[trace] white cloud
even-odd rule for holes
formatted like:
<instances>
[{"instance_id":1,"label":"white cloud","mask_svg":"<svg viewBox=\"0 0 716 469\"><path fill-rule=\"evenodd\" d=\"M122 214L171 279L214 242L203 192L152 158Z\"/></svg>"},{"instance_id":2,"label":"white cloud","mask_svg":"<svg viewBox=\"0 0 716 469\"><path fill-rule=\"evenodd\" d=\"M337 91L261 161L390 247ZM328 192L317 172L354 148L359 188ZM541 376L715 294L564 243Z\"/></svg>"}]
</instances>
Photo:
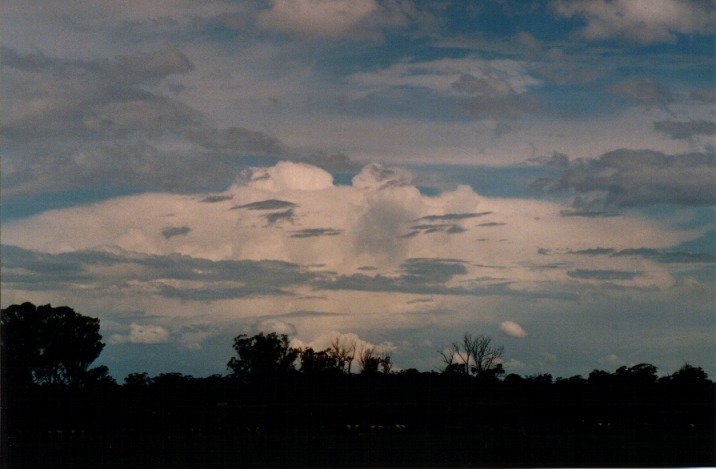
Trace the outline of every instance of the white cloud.
<instances>
[{"instance_id":1,"label":"white cloud","mask_svg":"<svg viewBox=\"0 0 716 469\"><path fill-rule=\"evenodd\" d=\"M135 323L130 323L130 332L128 335L114 334L110 336L109 341L112 344L121 344L125 343L138 344L157 344L170 342L170 334L164 327L156 325L142 325Z\"/></svg>"},{"instance_id":2,"label":"white cloud","mask_svg":"<svg viewBox=\"0 0 716 469\"><path fill-rule=\"evenodd\" d=\"M49 212L26 219L3 223L3 242L26 248L57 253L110 246L151 255L168 255L174 253L213 260L285 261L302 265L319 265L340 275L353 275L360 266L371 266L384 276L395 277L395 270L410 258L459 259L469 262L465 275L459 278L463 285L477 286L484 283L473 279L491 276L513 280L512 290L532 289L544 282L583 282L594 280L567 276L567 272L578 269L629 270L640 273L631 279L646 285L665 285L664 267L643 265L644 259L564 256L565 251L607 246L616 249L670 246L694 234L669 230L641 218L622 216L596 220L583 217L562 217L564 207L550 202L484 198L465 185L432 197L421 194L401 172L372 166L354 180L358 187L333 185L329 173L309 165L284 162L274 167L248 171L214 203L205 202L206 195L147 194L119 198L93 205ZM561 258L572 263L565 269L540 270L535 268L548 260L555 261ZM166 237L166 226L182 227L182 236ZM296 236L296 232L310 232L316 236ZM548 259L538 252L549 251L554 257ZM478 218L473 214L490 212Z\"/></svg>"},{"instance_id":3,"label":"white cloud","mask_svg":"<svg viewBox=\"0 0 716 469\"><path fill-rule=\"evenodd\" d=\"M552 4L558 14L566 17L581 16L588 22L578 33L583 37L590 40L621 38L644 44L659 42L672 42L676 40L675 34L706 33L714 20L714 3L695 0L584 0L569 1L559 0Z\"/></svg>"},{"instance_id":4,"label":"white cloud","mask_svg":"<svg viewBox=\"0 0 716 469\"><path fill-rule=\"evenodd\" d=\"M500 330L508 336L516 338L522 338L527 337L527 332L517 323L513 321L503 321L500 325Z\"/></svg>"}]
</instances>

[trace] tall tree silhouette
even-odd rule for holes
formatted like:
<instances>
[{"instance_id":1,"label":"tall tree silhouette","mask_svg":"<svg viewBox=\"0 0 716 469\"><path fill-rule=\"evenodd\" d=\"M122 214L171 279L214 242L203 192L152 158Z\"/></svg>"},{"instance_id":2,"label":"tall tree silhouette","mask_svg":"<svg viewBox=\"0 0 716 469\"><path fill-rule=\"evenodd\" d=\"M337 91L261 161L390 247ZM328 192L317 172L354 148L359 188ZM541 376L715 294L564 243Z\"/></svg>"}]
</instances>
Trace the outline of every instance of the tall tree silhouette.
<instances>
[{"instance_id":1,"label":"tall tree silhouette","mask_svg":"<svg viewBox=\"0 0 716 469\"><path fill-rule=\"evenodd\" d=\"M2 343L2 368L3 378L15 389L24 388L32 384L49 385L61 385L73 388L80 388L91 382L107 378L107 368L103 366L91 369L89 367L101 353L105 344L101 342L102 337L99 332L99 319L84 316L67 307L37 306L27 302L20 305L13 305L1 311L0 320Z\"/></svg>"}]
</instances>

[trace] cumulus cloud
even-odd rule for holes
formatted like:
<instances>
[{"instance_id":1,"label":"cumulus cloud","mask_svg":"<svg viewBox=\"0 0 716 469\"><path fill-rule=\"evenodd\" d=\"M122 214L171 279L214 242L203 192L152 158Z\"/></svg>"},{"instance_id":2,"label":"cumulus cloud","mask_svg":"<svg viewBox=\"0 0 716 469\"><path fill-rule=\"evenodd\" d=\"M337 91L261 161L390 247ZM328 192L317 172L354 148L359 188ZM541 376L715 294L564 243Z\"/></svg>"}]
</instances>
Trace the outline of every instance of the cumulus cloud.
<instances>
[{"instance_id":1,"label":"cumulus cloud","mask_svg":"<svg viewBox=\"0 0 716 469\"><path fill-rule=\"evenodd\" d=\"M522 338L527 337L527 332L517 323L513 321L503 321L500 325L500 330L508 336L516 338Z\"/></svg>"},{"instance_id":2,"label":"cumulus cloud","mask_svg":"<svg viewBox=\"0 0 716 469\"><path fill-rule=\"evenodd\" d=\"M166 343L170 341L170 335L168 330L161 326L155 325L142 325L135 323L130 323L130 331L128 335L116 334L110 335L109 342L112 344L122 344L126 343L135 344L155 344Z\"/></svg>"},{"instance_id":3,"label":"cumulus cloud","mask_svg":"<svg viewBox=\"0 0 716 469\"><path fill-rule=\"evenodd\" d=\"M578 35L589 40L601 40L614 38L627 40L642 44L665 42L675 42L678 34L708 33L712 31L715 11L713 3L699 0L656 0L644 1L622 0L578 0L574 1L558 0L551 4L558 15L569 18L576 16L585 20L586 25L578 30Z\"/></svg>"},{"instance_id":4,"label":"cumulus cloud","mask_svg":"<svg viewBox=\"0 0 716 469\"><path fill-rule=\"evenodd\" d=\"M417 295L440 295L458 297L516 296L565 299L575 294L562 285L597 280L584 272L645 272L621 283L643 286L669 284L668 264L653 256L573 256L560 269L544 269L545 253L576 251L606 245L619 252L635 247L621 233L639 233L640 248L661 249L684 240L687 234L671 232L636 217L563 217L560 205L539 201L484 198L465 186L433 196L424 195L399 172L372 165L364 169L351 186L334 185L328 173L302 163L283 162L273 167L248 170L224 193L212 195L214 203L206 203L207 195L145 194L119 198L93 205L50 212L3 224L3 286L36 291L83 289L101 294L109 289L119 295L140 295L160 301L205 302L252 301L271 297L280 303L342 292L392 293L406 295L406 304ZM571 187L603 172L582 162L556 183ZM266 215L283 216L289 206L291 218L266 223ZM630 172L650 174L643 163ZM340 303L330 309L341 312L351 303ZM613 196L631 196L625 188ZM310 308L320 312L324 307L311 304ZM623 164L623 157L610 165Z\"/></svg>"}]
</instances>

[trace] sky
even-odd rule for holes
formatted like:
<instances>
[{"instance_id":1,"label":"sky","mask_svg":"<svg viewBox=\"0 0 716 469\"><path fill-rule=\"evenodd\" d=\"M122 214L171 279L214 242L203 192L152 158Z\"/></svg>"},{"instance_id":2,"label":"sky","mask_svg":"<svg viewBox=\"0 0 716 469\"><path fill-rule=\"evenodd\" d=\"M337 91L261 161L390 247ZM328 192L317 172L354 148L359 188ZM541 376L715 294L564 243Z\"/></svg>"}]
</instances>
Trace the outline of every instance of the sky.
<instances>
[{"instance_id":1,"label":"sky","mask_svg":"<svg viewBox=\"0 0 716 469\"><path fill-rule=\"evenodd\" d=\"M440 351L467 333L489 336L504 348L503 365L508 374L568 376L650 362L665 376L687 362L716 377L716 2L712 0L432 1L404 0L124 0L5 0L2 10L1 307L24 302L70 306L84 315L100 318L105 347L99 359L119 381L132 372L178 372L198 377L226 373L235 335L276 332L288 334L295 346L325 349L336 338L391 354L396 369L441 370Z\"/></svg>"}]
</instances>

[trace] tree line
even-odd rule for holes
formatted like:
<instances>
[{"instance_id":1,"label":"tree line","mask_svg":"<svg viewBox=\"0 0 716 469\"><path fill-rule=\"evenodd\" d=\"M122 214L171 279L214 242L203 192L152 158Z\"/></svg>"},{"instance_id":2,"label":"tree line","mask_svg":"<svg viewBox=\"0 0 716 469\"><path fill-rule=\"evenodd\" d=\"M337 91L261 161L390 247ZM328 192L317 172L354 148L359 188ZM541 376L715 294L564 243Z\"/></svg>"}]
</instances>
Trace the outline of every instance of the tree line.
<instances>
[{"instance_id":1,"label":"tree line","mask_svg":"<svg viewBox=\"0 0 716 469\"><path fill-rule=\"evenodd\" d=\"M526 376L506 372L500 364L504 349L487 336L466 334L439 352L444 367L439 371L395 370L391 356L338 337L325 350L292 347L288 336L274 332L236 335L226 374L197 378L179 373L164 373L151 377L145 372L131 373L118 385L105 366L92 366L104 347L97 319L84 316L69 308L23 304L3 309L0 316L3 429L3 462L9 467L146 467L339 465L591 465L709 465L716 462L714 447L715 386L702 368L688 364L661 378L656 367L648 363L620 367L613 371L593 370L588 376L556 377L545 373ZM522 453L509 450L516 445L528 448Z\"/></svg>"}]
</instances>

